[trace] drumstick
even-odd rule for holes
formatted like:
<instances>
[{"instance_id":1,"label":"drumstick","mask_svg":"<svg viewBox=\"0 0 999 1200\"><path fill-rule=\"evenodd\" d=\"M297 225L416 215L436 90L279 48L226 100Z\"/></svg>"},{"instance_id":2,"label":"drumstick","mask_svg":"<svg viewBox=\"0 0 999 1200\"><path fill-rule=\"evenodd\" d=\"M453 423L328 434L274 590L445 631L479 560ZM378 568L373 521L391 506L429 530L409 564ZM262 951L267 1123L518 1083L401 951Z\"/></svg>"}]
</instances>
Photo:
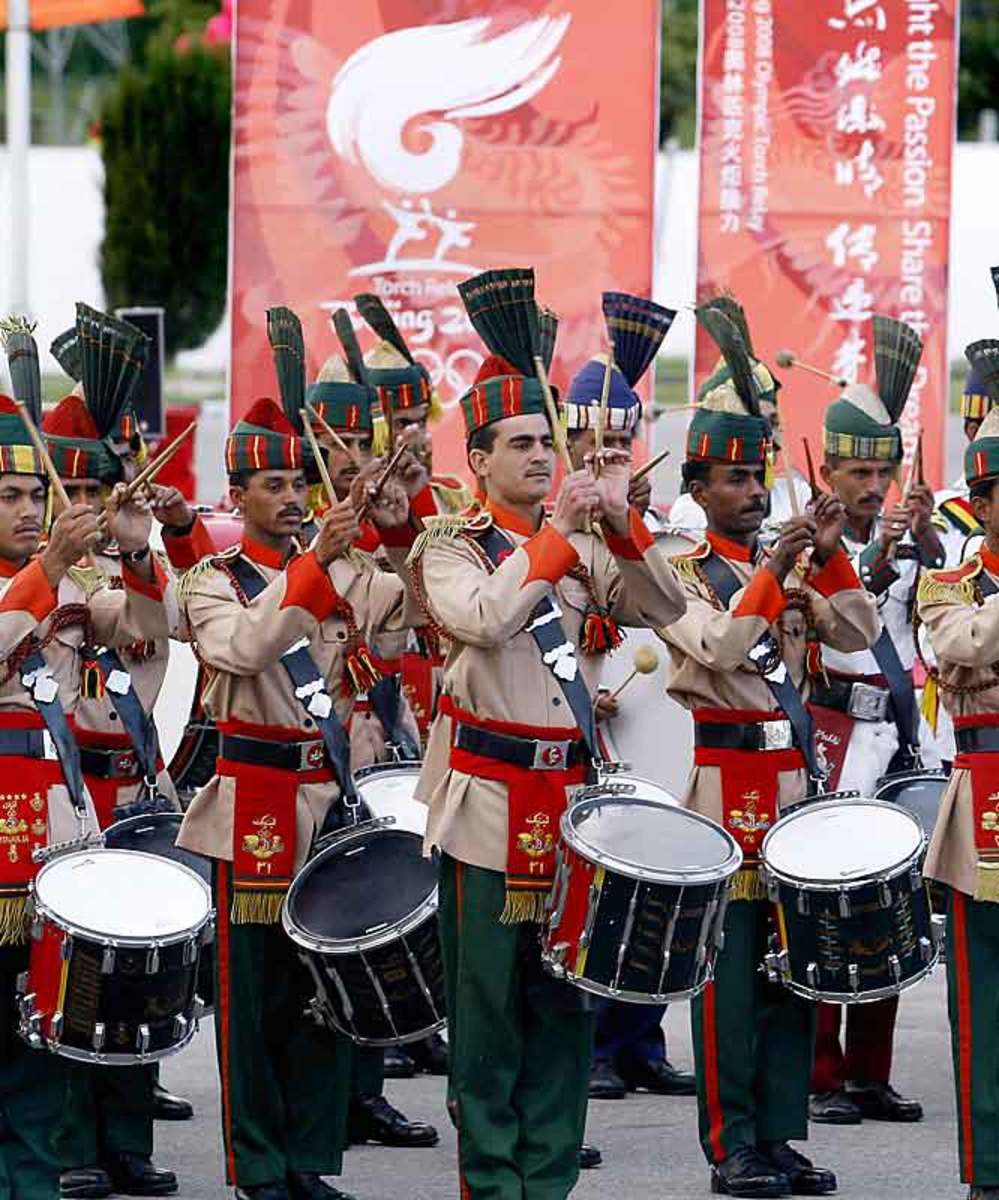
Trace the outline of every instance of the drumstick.
<instances>
[{"instance_id":1,"label":"drumstick","mask_svg":"<svg viewBox=\"0 0 999 1200\"><path fill-rule=\"evenodd\" d=\"M908 503L912 487L917 477L917 473L921 473L921 458L922 446L920 435L917 442L910 468L902 490L900 503L903 507ZM886 555L886 560L891 563L896 558L899 544L901 537L891 544Z\"/></svg>"},{"instance_id":2,"label":"drumstick","mask_svg":"<svg viewBox=\"0 0 999 1200\"><path fill-rule=\"evenodd\" d=\"M142 488L152 482L160 472L179 451L184 441L196 428L196 421L192 421L163 451L143 467L126 486L120 503L125 504ZM105 510L98 518L98 527L103 530L107 523L107 514Z\"/></svg>"},{"instance_id":3,"label":"drumstick","mask_svg":"<svg viewBox=\"0 0 999 1200\"><path fill-rule=\"evenodd\" d=\"M613 354L613 346L609 345L603 378L596 426L594 432L595 457L594 464L594 475L598 477L604 446L604 438L606 427L610 386L611 382L614 363Z\"/></svg>"},{"instance_id":4,"label":"drumstick","mask_svg":"<svg viewBox=\"0 0 999 1200\"><path fill-rule=\"evenodd\" d=\"M777 364L784 368L799 368L818 377L833 383L840 388L847 388L848 380L801 360L792 350L783 350L777 353L776 360Z\"/></svg>"},{"instance_id":5,"label":"drumstick","mask_svg":"<svg viewBox=\"0 0 999 1200\"><path fill-rule=\"evenodd\" d=\"M566 472L571 474L574 469L565 434L550 385L542 357L538 354L534 356L534 363L536 376L541 386L546 411L557 451L562 460Z\"/></svg>"},{"instance_id":6,"label":"drumstick","mask_svg":"<svg viewBox=\"0 0 999 1200\"><path fill-rule=\"evenodd\" d=\"M387 465L375 483L370 494L365 500L358 516L359 520L365 514L370 506L376 503L391 474L395 471L402 456L409 448L409 443L401 439L399 443Z\"/></svg>"},{"instance_id":7,"label":"drumstick","mask_svg":"<svg viewBox=\"0 0 999 1200\"><path fill-rule=\"evenodd\" d=\"M354 450L346 444L343 440L314 407L306 401L306 410L321 427L322 432L331 439L337 449L346 454L357 464L357 460Z\"/></svg>"},{"instance_id":8,"label":"drumstick","mask_svg":"<svg viewBox=\"0 0 999 1200\"><path fill-rule=\"evenodd\" d=\"M809 442L807 437L804 437L803 442L807 465L810 486L813 500L817 499L821 491L818 485L817 478Z\"/></svg>"},{"instance_id":9,"label":"drumstick","mask_svg":"<svg viewBox=\"0 0 999 1200\"><path fill-rule=\"evenodd\" d=\"M789 502L793 519L801 516L801 511L797 495L791 463L789 455L786 448L782 450L783 468L786 484L788 490Z\"/></svg>"},{"instance_id":10,"label":"drumstick","mask_svg":"<svg viewBox=\"0 0 999 1200\"><path fill-rule=\"evenodd\" d=\"M637 482L644 478L654 470L668 457L670 453L669 449L665 449L649 460L634 472L631 478L632 483Z\"/></svg>"},{"instance_id":11,"label":"drumstick","mask_svg":"<svg viewBox=\"0 0 999 1200\"><path fill-rule=\"evenodd\" d=\"M313 430L309 421L307 410L303 407L300 411L306 436L312 450L330 505L336 507L338 500L329 472Z\"/></svg>"},{"instance_id":12,"label":"drumstick","mask_svg":"<svg viewBox=\"0 0 999 1200\"><path fill-rule=\"evenodd\" d=\"M655 648L649 645L644 645L636 648L633 657L633 670L625 679L610 695L610 700L616 700L627 685L639 674L650 674L655 672L659 665L659 656Z\"/></svg>"}]
</instances>

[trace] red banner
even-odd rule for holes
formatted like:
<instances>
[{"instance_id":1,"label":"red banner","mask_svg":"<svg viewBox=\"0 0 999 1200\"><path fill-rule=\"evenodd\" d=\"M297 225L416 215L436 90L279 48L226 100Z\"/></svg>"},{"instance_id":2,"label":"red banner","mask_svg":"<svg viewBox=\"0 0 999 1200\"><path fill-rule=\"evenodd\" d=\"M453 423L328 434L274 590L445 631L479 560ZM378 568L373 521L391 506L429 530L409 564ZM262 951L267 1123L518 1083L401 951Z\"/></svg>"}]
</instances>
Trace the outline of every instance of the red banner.
<instances>
[{"instance_id":1,"label":"red banner","mask_svg":"<svg viewBox=\"0 0 999 1200\"><path fill-rule=\"evenodd\" d=\"M265 329L265 308L286 303L302 316L313 373L336 347L328 315L359 292L374 291L387 303L414 352L428 368L447 412L434 437L436 469L463 470L465 463L457 399L473 380L483 353L456 294L456 283L486 268L534 265L540 298L561 316L553 382L566 385L570 373L605 345L599 293L608 286L648 295L651 288L653 189L659 59L659 0L632 0L617 6L578 0L363 0L241 0L237 6L232 271L232 410L237 414L275 387Z\"/></svg>"},{"instance_id":2,"label":"red banner","mask_svg":"<svg viewBox=\"0 0 999 1200\"><path fill-rule=\"evenodd\" d=\"M826 0L777 6L772 0L702 0L699 290L730 289L747 307L755 349L770 366L783 347L849 381L874 382L870 316L877 311L910 322L924 338L923 358L902 420L908 454L922 426L926 476L933 485L941 484L949 379L946 351L947 281L952 147L955 135L956 0ZM800 461L803 436L820 447L822 414L836 388L798 370L773 368L784 384L780 397L791 455ZM695 363L698 386L709 374L718 353L699 330Z\"/></svg>"}]
</instances>

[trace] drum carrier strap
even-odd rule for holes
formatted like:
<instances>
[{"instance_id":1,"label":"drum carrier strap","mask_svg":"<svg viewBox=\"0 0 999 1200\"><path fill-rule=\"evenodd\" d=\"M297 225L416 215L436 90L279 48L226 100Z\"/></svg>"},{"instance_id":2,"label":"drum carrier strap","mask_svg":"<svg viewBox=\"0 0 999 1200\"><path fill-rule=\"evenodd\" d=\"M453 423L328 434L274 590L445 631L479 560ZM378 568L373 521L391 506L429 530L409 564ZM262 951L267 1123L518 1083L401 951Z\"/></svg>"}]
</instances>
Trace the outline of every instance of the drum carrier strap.
<instances>
[{"instance_id":1,"label":"drum carrier strap","mask_svg":"<svg viewBox=\"0 0 999 1200\"><path fill-rule=\"evenodd\" d=\"M368 691L368 700L385 733L387 741L398 757L404 760L417 760L421 758L421 750L401 721L402 709L401 683L399 673L382 676Z\"/></svg>"},{"instance_id":2,"label":"drum carrier strap","mask_svg":"<svg viewBox=\"0 0 999 1200\"><path fill-rule=\"evenodd\" d=\"M303 638L283 653L280 660L292 683L295 695L321 734L340 787L340 799L354 824L360 819L359 799L350 768L350 749L346 733L335 711L322 673L309 652L307 639ZM268 582L244 556L238 555L226 560L225 566L236 578L247 599L251 601L265 590Z\"/></svg>"},{"instance_id":3,"label":"drum carrier strap","mask_svg":"<svg viewBox=\"0 0 999 1200\"><path fill-rule=\"evenodd\" d=\"M805 762L813 794L824 793L824 776L818 764L815 752L812 718L783 660L777 641L768 628L748 652L750 662L764 680L778 705L790 722ZM713 552L707 557L699 561L700 566L726 611L732 598L743 585L725 559Z\"/></svg>"},{"instance_id":4,"label":"drum carrier strap","mask_svg":"<svg viewBox=\"0 0 999 1200\"><path fill-rule=\"evenodd\" d=\"M58 695L58 685L51 670L40 650L34 649L24 660L21 667L21 682L30 693L36 708L52 740L72 804L82 824L86 816L85 795L79 748L73 735Z\"/></svg>"},{"instance_id":5,"label":"drum carrier strap","mask_svg":"<svg viewBox=\"0 0 999 1200\"><path fill-rule=\"evenodd\" d=\"M902 663L894 643L887 628L883 627L881 634L870 649L884 677L893 703L895 720L901 746L911 761L912 766L921 766L918 732L918 709L911 671L907 672Z\"/></svg>"},{"instance_id":6,"label":"drum carrier strap","mask_svg":"<svg viewBox=\"0 0 999 1200\"><path fill-rule=\"evenodd\" d=\"M597 741L593 702L575 656L575 647L566 635L560 620L562 613L554 596L545 595L532 611L530 622L527 627L539 649L544 663L558 683L585 741L592 762L599 762L602 758ZM474 534L475 539L493 566L497 568L516 546L499 528L492 526L483 532Z\"/></svg>"}]
</instances>

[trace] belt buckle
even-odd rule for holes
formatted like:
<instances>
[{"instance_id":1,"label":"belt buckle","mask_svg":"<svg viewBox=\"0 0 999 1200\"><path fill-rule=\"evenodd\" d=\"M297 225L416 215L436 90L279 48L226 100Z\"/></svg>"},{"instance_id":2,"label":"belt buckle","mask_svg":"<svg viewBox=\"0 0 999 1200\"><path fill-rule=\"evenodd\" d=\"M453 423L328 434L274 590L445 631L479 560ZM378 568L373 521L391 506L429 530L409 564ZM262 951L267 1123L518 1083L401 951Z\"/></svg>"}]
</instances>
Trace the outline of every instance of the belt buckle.
<instances>
[{"instance_id":1,"label":"belt buckle","mask_svg":"<svg viewBox=\"0 0 999 1200\"><path fill-rule=\"evenodd\" d=\"M791 749L793 745L793 733L791 723L788 719L782 719L763 722L763 747L766 751Z\"/></svg>"},{"instance_id":2,"label":"belt buckle","mask_svg":"<svg viewBox=\"0 0 999 1200\"><path fill-rule=\"evenodd\" d=\"M872 722L883 721L887 713L888 697L888 690L858 681L852 684L847 712L854 719Z\"/></svg>"},{"instance_id":3,"label":"belt buckle","mask_svg":"<svg viewBox=\"0 0 999 1200\"><path fill-rule=\"evenodd\" d=\"M325 743L321 740L299 743L299 760L298 771L307 772L322 769L325 765Z\"/></svg>"},{"instance_id":4,"label":"belt buckle","mask_svg":"<svg viewBox=\"0 0 999 1200\"><path fill-rule=\"evenodd\" d=\"M127 777L138 773L138 761L136 753L131 750L118 750L112 752L109 776L114 777Z\"/></svg>"},{"instance_id":5,"label":"belt buckle","mask_svg":"<svg viewBox=\"0 0 999 1200\"><path fill-rule=\"evenodd\" d=\"M571 742L567 740L539 740L534 741L534 758L531 768L541 770L564 770L567 766Z\"/></svg>"}]
</instances>

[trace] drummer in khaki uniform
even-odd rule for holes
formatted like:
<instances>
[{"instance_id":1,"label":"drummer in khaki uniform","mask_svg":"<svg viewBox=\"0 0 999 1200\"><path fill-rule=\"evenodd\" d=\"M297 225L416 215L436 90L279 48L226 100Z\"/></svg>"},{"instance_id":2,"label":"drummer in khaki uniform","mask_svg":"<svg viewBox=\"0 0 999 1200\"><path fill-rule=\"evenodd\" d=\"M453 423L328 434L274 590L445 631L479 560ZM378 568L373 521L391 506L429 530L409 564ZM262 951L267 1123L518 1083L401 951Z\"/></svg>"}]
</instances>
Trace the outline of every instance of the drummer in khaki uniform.
<instances>
[{"instance_id":1,"label":"drummer in khaki uniform","mask_svg":"<svg viewBox=\"0 0 999 1200\"><path fill-rule=\"evenodd\" d=\"M175 1174L152 1165L155 1066L111 1067L72 1063L69 1067L70 1087L58 1141L67 1166L60 1184L64 1200L98 1200L116 1190L139 1195L166 1195L178 1190ZM115 810L138 798L143 778L130 737L121 726L93 647L86 647L80 671L81 689L71 723L81 754L82 773L94 802L99 826L105 830L115 819ZM70 395L45 417L43 427L47 448L71 501L86 506L99 516L107 491L123 477L122 464L100 432L82 396ZM138 641L116 652L129 675L144 712L151 712L165 675L169 651L168 639ZM122 552L105 537L94 552L94 560L103 577L120 583L123 569ZM162 771L157 786L177 804L169 776ZM171 596L171 625L176 624L177 610Z\"/></svg>"},{"instance_id":2,"label":"drummer in khaki uniform","mask_svg":"<svg viewBox=\"0 0 999 1200\"><path fill-rule=\"evenodd\" d=\"M448 993L451 1095L457 1124L462 1195L537 1200L566 1196L576 1182L586 1109L593 1022L586 995L547 976L540 962L538 927L551 882L558 825L570 785L586 778L586 751L559 675L596 682L594 661L576 657L591 593L613 619L632 625L668 624L683 611L682 588L626 497L630 466L622 455L608 455L597 482L586 470L571 473L561 487L550 523L543 520L543 501L551 488L555 459L540 386L500 359L488 358L461 403L467 426L469 462L485 497L485 507L466 516L433 518L412 559L416 589L450 645L440 708L433 728L417 795L431 805L426 845L442 850L440 919ZM551 595L560 611L566 640L549 668L528 628L535 607ZM478 539L494 528L503 534L496 569ZM601 522L606 541L589 532L591 519Z\"/></svg>"},{"instance_id":3,"label":"drummer in khaki uniform","mask_svg":"<svg viewBox=\"0 0 999 1200\"><path fill-rule=\"evenodd\" d=\"M969 1185L970 1200L999 1200L999 1036L997 1032L999 989L999 819L996 802L999 789L999 679L995 667L999 634L999 410L993 408L965 452L965 470L974 514L987 535L979 551L956 568L925 573L918 591L918 612L937 659L936 680L942 701L953 718L958 751L927 854L924 874L947 885L947 976L959 1137L960 1177ZM977 366L984 369L993 402L999 401L999 342L991 342L991 352Z\"/></svg>"},{"instance_id":4,"label":"drummer in khaki uniform","mask_svg":"<svg viewBox=\"0 0 999 1200\"><path fill-rule=\"evenodd\" d=\"M279 920L283 897L319 831L341 823L340 784L317 724L333 715L343 724L349 720L351 696L344 679L348 657L365 653L361 631L400 627L414 618L398 576L360 567L349 552L358 531L354 509L349 500L330 509L310 550L300 553L295 539L304 518L307 491L302 442L275 403L262 399L236 424L225 446L232 498L242 512L245 530L240 547L201 562L182 579L182 600L199 656L212 673L203 699L222 736L217 775L191 801L178 844L215 860L217 984L216 1024L227 1178L240 1196L266 1200L335 1200L343 1195L320 1177L340 1173L350 1057L346 1043L302 1016L314 988ZM280 656L304 638L326 688L300 701ZM371 516L382 524L407 521L405 494L389 485ZM241 579L264 587L251 599Z\"/></svg>"},{"instance_id":5,"label":"drummer in khaki uniform","mask_svg":"<svg viewBox=\"0 0 999 1200\"><path fill-rule=\"evenodd\" d=\"M103 644L121 646L141 638L165 637L168 632L163 600L167 582L148 555L149 515L132 505L122 508L116 495L109 503L109 530L132 561L122 567L123 589L103 587L91 568L74 566L98 539L96 518L87 506L75 505L58 516L44 550L37 557L46 505L46 483L42 465L12 401L0 396L0 658L0 769L3 775L5 832L0 833L0 1106L4 1115L0 1136L0 1193L15 1200L53 1200L58 1195L59 1164L52 1140L62 1114L66 1086L65 1061L45 1051L29 1050L16 1034L15 979L29 961L25 909L28 884L39 868L31 861L31 850L98 830L91 797L81 788L77 813L59 763L44 758L43 721L23 672L28 657L39 649L44 661L30 685L43 701L57 695L64 712L71 713L79 694L80 648L88 621Z\"/></svg>"},{"instance_id":6,"label":"drummer in khaki uniform","mask_svg":"<svg viewBox=\"0 0 999 1200\"><path fill-rule=\"evenodd\" d=\"M810 514L787 521L772 554L762 556L756 539L766 511L765 465L770 451L770 431L753 394L740 394L735 381L752 377L739 369L705 396L688 432L684 482L707 516L707 540L688 555L672 559L687 587L687 615L661 632L672 657L668 693L694 717L696 759L684 804L719 822L740 842L745 858L726 914L724 947L717 960L714 979L692 1004L701 1143L712 1170L712 1190L733 1196L822 1195L836 1190L834 1173L815 1166L788 1143L807 1136L807 1105L814 1030L812 1005L766 981L759 971L766 947L770 909L758 866L761 841L784 807L802 801L808 789L805 760L792 735L792 726L749 654L772 632L792 683L807 694L809 666L817 668L821 642L848 651L871 645L878 631L876 611L839 544L845 518L841 504L828 494L819 498ZM727 606L721 602L707 568L737 588ZM738 361L739 342L725 340L731 356Z\"/></svg>"}]
</instances>

